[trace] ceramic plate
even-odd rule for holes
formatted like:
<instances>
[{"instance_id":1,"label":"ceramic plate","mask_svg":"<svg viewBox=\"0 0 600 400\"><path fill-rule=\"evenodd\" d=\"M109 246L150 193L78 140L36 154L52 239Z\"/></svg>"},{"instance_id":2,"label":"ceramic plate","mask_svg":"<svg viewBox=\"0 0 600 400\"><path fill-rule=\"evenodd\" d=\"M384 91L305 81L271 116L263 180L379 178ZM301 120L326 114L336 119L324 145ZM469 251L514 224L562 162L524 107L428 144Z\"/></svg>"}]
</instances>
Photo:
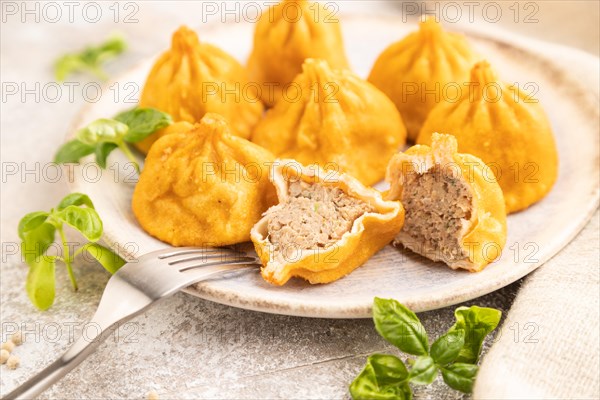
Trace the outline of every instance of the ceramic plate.
<instances>
[{"instance_id":1,"label":"ceramic plate","mask_svg":"<svg viewBox=\"0 0 600 400\"><path fill-rule=\"evenodd\" d=\"M208 281L184 290L191 295L245 309L300 316L336 318L369 318L373 296L394 297L418 312L444 307L481 296L507 285L531 272L553 256L573 238L584 225L598 204L599 122L597 93L588 88L553 61L552 53L574 52L593 71L598 59L567 48L538 42L512 35L495 35L471 28L467 35L479 51L495 66L504 80L529 86L524 90L534 90L551 119L560 155L559 179L551 192L545 199L524 212L509 216L507 245L500 259L479 273L453 271L441 264L431 262L410 252L388 246L349 276L327 285L310 285L300 280L292 280L283 287L271 286L260 277L258 269L227 278ZM86 193L92 198L105 224L105 242L122 253L133 256L169 246L149 236L138 225L132 213L130 203L136 177L130 168L111 169L96 179L94 169L83 165L72 171L72 189ZM403 24L391 17L361 17L349 15L341 17L347 49L354 70L365 78L376 58L385 47L416 28L413 24ZM201 38L222 47L244 63L251 49L253 25L243 23L206 26L201 30ZM73 126L73 130L97 118L111 116L133 105L116 103L108 96L84 109ZM141 88L154 59L141 64L119 79L119 83L134 82ZM108 162L123 165L126 160L119 152L114 152Z\"/></svg>"}]
</instances>

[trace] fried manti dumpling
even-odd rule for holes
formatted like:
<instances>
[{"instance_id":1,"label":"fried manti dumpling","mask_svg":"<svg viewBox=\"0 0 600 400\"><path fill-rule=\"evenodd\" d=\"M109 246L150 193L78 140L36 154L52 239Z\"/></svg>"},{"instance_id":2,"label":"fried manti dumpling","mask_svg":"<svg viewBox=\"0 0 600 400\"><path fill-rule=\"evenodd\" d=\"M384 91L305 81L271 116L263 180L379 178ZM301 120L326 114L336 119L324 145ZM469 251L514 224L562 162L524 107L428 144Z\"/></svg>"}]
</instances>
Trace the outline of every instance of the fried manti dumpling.
<instances>
[{"instance_id":1,"label":"fried manti dumpling","mask_svg":"<svg viewBox=\"0 0 600 400\"><path fill-rule=\"evenodd\" d=\"M299 97L294 101L281 101L273 108L269 110L253 132L252 141L268 149L280 158L292 158L305 165L316 163L322 167L348 173L366 185L372 185L384 179L387 162L405 143L406 131L399 113L392 102L380 91L369 83L347 70L331 70L326 61L309 59L303 64L303 73L297 76L294 81L298 86Z\"/></svg>"},{"instance_id":2,"label":"fried manti dumpling","mask_svg":"<svg viewBox=\"0 0 600 400\"><path fill-rule=\"evenodd\" d=\"M384 201L378 191L366 187L349 175L323 170L314 165L305 167L293 160L278 160L272 169L270 178L277 189L279 204L269 209L252 230L251 237L263 265L261 273L265 280L276 285L284 285L291 277L300 277L313 284L332 282L348 274L363 264L373 255L391 241L401 228L404 220L404 210L398 201Z\"/></svg>"},{"instance_id":3,"label":"fried manti dumpling","mask_svg":"<svg viewBox=\"0 0 600 400\"><path fill-rule=\"evenodd\" d=\"M503 191L508 213L512 213L526 208L540 200L549 192L557 179L558 171L558 155L550 123L542 107L537 100L513 86L500 81L488 62L483 61L473 67L471 75L471 86L457 102L440 103L429 115L418 137L418 143L430 144L432 132L443 132L453 134L458 139L459 151L471 154L482 159L496 176Z\"/></svg>"},{"instance_id":4,"label":"fried manti dumpling","mask_svg":"<svg viewBox=\"0 0 600 400\"><path fill-rule=\"evenodd\" d=\"M275 203L276 196L274 187L269 180L269 168L275 159L268 151L242 138L232 135L225 119L218 115L209 113L188 133L174 133L161 137L151 148L133 195L132 205L135 216L144 230L151 235L174 246L220 246L249 241L251 228L268 208Z\"/></svg>"},{"instance_id":5,"label":"fried manti dumpling","mask_svg":"<svg viewBox=\"0 0 600 400\"><path fill-rule=\"evenodd\" d=\"M389 96L400 112L407 128L409 141L414 142L422 125L431 109L442 100L446 90L449 83L463 87L469 76L469 70L476 60L476 55L463 35L446 32L436 20L430 17L420 23L419 30L388 47L377 59L368 79L372 83Z\"/></svg>"},{"instance_id":6,"label":"fried manti dumpling","mask_svg":"<svg viewBox=\"0 0 600 400\"><path fill-rule=\"evenodd\" d=\"M152 134L151 136L144 139L139 142L134 143L135 147L144 154L148 153L153 143L161 137L169 134L178 133L183 133L188 132L194 128L194 124L184 121L179 121L171 124L166 127L159 130Z\"/></svg>"},{"instance_id":7,"label":"fried manti dumpling","mask_svg":"<svg viewBox=\"0 0 600 400\"><path fill-rule=\"evenodd\" d=\"M232 133L248 139L253 128L261 117L264 108L258 96L258 89L249 83L247 71L237 60L222 50L212 45L199 41L197 34L183 25L173 34L171 48L161 55L154 65L147 79L141 95L140 107L153 107L171 115L174 121L199 122L207 112L218 113L230 121ZM151 138L158 138L154 134Z\"/></svg>"},{"instance_id":8,"label":"fried manti dumpling","mask_svg":"<svg viewBox=\"0 0 600 400\"><path fill-rule=\"evenodd\" d=\"M326 60L335 69L349 68L345 52L339 23L332 11L324 4L302 0L283 0L277 4L264 11L256 25L253 49L248 62L248 68L252 81L264 84L261 91L261 97L264 103L272 107L282 95L282 91L302 70L302 65L307 58L317 58Z\"/></svg>"},{"instance_id":9,"label":"fried manti dumpling","mask_svg":"<svg viewBox=\"0 0 600 400\"><path fill-rule=\"evenodd\" d=\"M506 242L506 211L502 192L492 173L485 170L487 166L474 155L457 153L457 142L454 136L435 133L432 137L432 147L421 145L415 145L403 153L397 154L390 162L386 179L391 187L384 198L391 200L401 200L406 212L404 226L396 238L395 242L434 261L442 261L453 269L460 268L475 272L480 271L488 264L499 257Z\"/></svg>"}]
</instances>

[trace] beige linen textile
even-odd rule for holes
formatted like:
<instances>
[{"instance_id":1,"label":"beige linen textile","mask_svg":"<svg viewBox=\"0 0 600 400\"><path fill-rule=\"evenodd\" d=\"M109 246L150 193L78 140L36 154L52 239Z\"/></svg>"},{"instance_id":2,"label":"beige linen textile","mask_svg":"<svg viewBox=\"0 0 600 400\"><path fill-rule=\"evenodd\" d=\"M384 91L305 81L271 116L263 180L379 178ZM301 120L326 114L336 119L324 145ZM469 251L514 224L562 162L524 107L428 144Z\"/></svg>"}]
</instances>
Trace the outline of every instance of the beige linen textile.
<instances>
[{"instance_id":1,"label":"beige linen textile","mask_svg":"<svg viewBox=\"0 0 600 400\"><path fill-rule=\"evenodd\" d=\"M600 399L600 345L599 341L600 289L599 281L600 257L598 230L599 215L597 210L591 222L580 234L578 241L595 242L597 246L589 248L589 254L580 254L581 248L572 243L548 263L529 276L525 281L501 329L501 337L484 358L476 383L473 398L478 399Z\"/></svg>"}]
</instances>

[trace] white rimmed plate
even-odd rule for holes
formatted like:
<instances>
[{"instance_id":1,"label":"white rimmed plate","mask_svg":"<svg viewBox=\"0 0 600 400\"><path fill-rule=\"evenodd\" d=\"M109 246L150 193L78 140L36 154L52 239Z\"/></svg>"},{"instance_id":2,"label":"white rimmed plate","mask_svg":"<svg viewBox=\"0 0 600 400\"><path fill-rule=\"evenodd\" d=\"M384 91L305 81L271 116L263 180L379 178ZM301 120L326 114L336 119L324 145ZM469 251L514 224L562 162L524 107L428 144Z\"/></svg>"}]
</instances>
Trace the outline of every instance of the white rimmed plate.
<instances>
[{"instance_id":1,"label":"white rimmed plate","mask_svg":"<svg viewBox=\"0 0 600 400\"><path fill-rule=\"evenodd\" d=\"M554 60L553 55L577 57L580 70L597 72L598 59L564 47L531 40L514 35L485 32L470 28L468 36L479 52L484 55L500 73L503 79L537 91L536 96L544 106L552 122L560 157L559 179L551 192L544 200L525 211L508 217L508 240L502 258L477 274L451 270L443 265L431 262L410 252L387 246L363 266L345 278L327 285L311 285L299 280L293 280L283 287L276 287L264 282L256 270L225 279L214 279L184 290L189 294L231 306L273 313L312 317L343 318L369 318L373 297L394 297L418 312L444 307L474 298L504 287L531 272L553 256L579 232L598 205L599 187L599 118L597 84L586 85L581 77L573 76ZM92 198L104 222L106 242L123 254L138 255L168 246L146 234L137 223L132 213L130 204L135 178L132 168L110 169L97 178L95 168L83 165L72 170L72 190L86 193ZM355 71L365 78L375 59L385 47L416 28L414 24L403 24L394 17L367 17L347 15L341 17L348 55ZM242 61L246 60L251 48L253 24L243 23L216 25L204 28L200 37L225 49ZM82 110L73 129L99 118L111 116L133 105L115 103L110 95ZM147 60L120 78L119 83L134 82L141 88L154 60ZM108 162L124 165L127 160L115 151Z\"/></svg>"}]
</instances>

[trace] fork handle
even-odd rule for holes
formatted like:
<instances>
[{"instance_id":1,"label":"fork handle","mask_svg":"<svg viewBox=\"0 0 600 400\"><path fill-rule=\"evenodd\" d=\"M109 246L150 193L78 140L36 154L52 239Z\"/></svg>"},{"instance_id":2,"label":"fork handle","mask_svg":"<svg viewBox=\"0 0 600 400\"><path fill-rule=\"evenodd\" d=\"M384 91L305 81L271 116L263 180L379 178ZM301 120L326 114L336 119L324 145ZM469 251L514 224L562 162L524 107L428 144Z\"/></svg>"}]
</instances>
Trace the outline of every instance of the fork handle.
<instances>
[{"instance_id":1,"label":"fork handle","mask_svg":"<svg viewBox=\"0 0 600 400\"><path fill-rule=\"evenodd\" d=\"M80 364L84 360L114 331L111 328L132 318L147 308L153 302L135 312L128 315L113 323L101 327L101 332L93 339L81 337L58 359L18 387L3 397L2 400L26 399L34 399L43 392Z\"/></svg>"},{"instance_id":2,"label":"fork handle","mask_svg":"<svg viewBox=\"0 0 600 400\"><path fill-rule=\"evenodd\" d=\"M98 337L92 342L87 343L83 349L73 357L68 357L69 352L82 340L81 338L60 358L51 364L11 392L2 398L3 400L24 399L34 399L82 362L106 337L100 338Z\"/></svg>"}]
</instances>

